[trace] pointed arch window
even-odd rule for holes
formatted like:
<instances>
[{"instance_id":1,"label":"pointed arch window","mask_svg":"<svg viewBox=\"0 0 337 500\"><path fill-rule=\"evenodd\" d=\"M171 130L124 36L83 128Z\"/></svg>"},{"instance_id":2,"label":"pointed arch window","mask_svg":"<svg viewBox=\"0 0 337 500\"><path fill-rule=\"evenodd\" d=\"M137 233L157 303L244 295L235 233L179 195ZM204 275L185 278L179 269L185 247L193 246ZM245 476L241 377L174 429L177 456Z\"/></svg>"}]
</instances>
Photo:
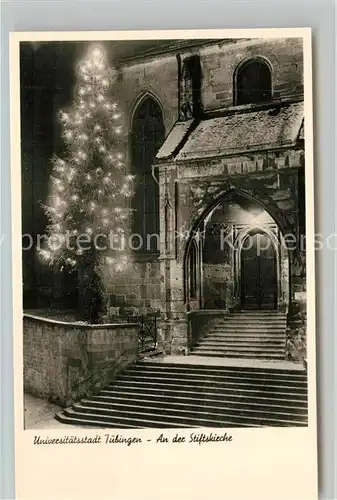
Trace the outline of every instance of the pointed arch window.
<instances>
[{"instance_id":1,"label":"pointed arch window","mask_svg":"<svg viewBox=\"0 0 337 500\"><path fill-rule=\"evenodd\" d=\"M141 236L142 244L137 253L149 254L159 253L159 225L160 221L159 206L159 187L152 171L152 167L156 154L164 141L165 136L165 132L161 108L154 98L150 96L146 96L139 104L134 114L132 126L131 141L132 171L135 176L135 193L133 199L133 233Z\"/></svg>"},{"instance_id":2,"label":"pointed arch window","mask_svg":"<svg viewBox=\"0 0 337 500\"><path fill-rule=\"evenodd\" d=\"M236 105L253 104L268 102L272 99L272 77L270 68L266 61L258 59L250 59L238 68L236 76Z\"/></svg>"}]
</instances>

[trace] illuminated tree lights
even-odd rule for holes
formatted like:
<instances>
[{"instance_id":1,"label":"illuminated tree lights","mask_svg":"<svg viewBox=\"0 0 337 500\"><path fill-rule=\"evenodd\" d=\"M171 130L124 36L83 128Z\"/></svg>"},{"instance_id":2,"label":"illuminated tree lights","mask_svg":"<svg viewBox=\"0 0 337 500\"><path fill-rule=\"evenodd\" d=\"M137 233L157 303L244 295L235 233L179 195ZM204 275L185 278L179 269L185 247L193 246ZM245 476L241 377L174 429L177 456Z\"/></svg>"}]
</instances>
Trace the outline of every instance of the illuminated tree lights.
<instances>
[{"instance_id":1,"label":"illuminated tree lights","mask_svg":"<svg viewBox=\"0 0 337 500\"><path fill-rule=\"evenodd\" d=\"M54 157L51 179L51 193L44 208L49 220L48 230L49 238L49 245L40 251L41 257L50 264L82 271L88 277L93 289L99 288L99 270L104 259L113 272L120 270L127 260L123 254L112 256L96 246L97 235L106 236L107 242L110 234L122 234L128 231L130 215L129 200L132 194L132 185L133 177L127 172L121 148L122 128L119 122L121 116L117 103L110 100L110 78L108 64L103 50L98 47L89 50L87 57L78 64L77 72L78 80L75 101L68 111L61 110L58 116L63 128L63 136L67 151L63 158ZM95 297L91 299L91 307L97 308L97 292ZM55 239L55 246L50 244L50 239Z\"/></svg>"}]
</instances>

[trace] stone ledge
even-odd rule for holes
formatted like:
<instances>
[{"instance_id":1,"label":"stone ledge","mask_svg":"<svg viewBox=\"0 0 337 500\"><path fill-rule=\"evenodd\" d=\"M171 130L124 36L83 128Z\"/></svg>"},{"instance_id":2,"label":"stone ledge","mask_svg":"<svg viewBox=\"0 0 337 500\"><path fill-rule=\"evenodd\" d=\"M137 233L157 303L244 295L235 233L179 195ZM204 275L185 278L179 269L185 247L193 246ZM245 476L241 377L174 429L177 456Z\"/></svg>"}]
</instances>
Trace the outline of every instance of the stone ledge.
<instances>
[{"instance_id":1,"label":"stone ledge","mask_svg":"<svg viewBox=\"0 0 337 500\"><path fill-rule=\"evenodd\" d=\"M196 316L201 315L210 316L227 315L231 314L229 310L219 309L221 310L213 309L199 309L201 310L196 310L187 312L187 316L188 318L195 315Z\"/></svg>"},{"instance_id":2,"label":"stone ledge","mask_svg":"<svg viewBox=\"0 0 337 500\"><path fill-rule=\"evenodd\" d=\"M58 320L55 320L38 316L27 314L23 314L23 318L28 318L32 320L57 326L57 325L62 326L68 325L69 327L82 328L96 329L119 328L124 328L132 326L137 326L137 323L105 323L93 324L78 322L66 322Z\"/></svg>"}]
</instances>

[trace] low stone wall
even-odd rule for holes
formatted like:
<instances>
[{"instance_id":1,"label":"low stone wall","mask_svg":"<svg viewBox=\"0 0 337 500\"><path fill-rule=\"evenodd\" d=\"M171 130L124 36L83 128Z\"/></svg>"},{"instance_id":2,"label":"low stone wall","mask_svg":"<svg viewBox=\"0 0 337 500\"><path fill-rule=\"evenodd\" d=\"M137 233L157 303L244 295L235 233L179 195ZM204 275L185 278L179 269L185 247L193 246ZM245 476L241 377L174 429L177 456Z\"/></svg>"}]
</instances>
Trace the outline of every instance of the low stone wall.
<instances>
[{"instance_id":1,"label":"low stone wall","mask_svg":"<svg viewBox=\"0 0 337 500\"><path fill-rule=\"evenodd\" d=\"M61 322L25 314L23 320L24 391L64 406L98 391L119 372L137 360L138 353L138 325L134 323L107 324L93 325Z\"/></svg>"}]
</instances>

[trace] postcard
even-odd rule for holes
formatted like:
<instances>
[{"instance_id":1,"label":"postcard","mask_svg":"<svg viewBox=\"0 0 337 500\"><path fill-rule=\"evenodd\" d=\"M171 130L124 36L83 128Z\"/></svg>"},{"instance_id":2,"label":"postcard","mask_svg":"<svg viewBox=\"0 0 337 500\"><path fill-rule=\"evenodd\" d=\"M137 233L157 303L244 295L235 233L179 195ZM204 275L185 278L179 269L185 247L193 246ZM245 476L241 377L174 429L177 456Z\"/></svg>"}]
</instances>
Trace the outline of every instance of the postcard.
<instances>
[{"instance_id":1,"label":"postcard","mask_svg":"<svg viewBox=\"0 0 337 500\"><path fill-rule=\"evenodd\" d=\"M18 499L204 500L209 499L309 500L317 498L314 228L311 30L281 29L88 32L36 32L11 34L11 151L13 242L16 494Z\"/></svg>"}]
</instances>

